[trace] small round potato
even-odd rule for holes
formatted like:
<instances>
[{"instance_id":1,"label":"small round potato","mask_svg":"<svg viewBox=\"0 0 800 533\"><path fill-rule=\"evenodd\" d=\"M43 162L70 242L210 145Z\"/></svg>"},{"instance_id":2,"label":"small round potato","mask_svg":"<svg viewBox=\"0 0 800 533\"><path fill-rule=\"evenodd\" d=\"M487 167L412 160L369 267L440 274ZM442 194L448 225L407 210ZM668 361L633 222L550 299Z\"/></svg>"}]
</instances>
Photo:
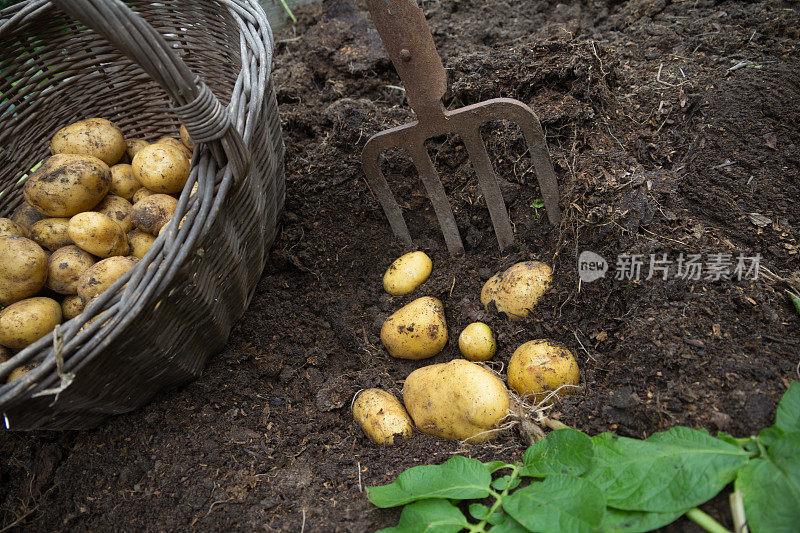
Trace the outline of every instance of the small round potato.
<instances>
[{"instance_id":1,"label":"small round potato","mask_svg":"<svg viewBox=\"0 0 800 533\"><path fill-rule=\"evenodd\" d=\"M107 289L126 272L135 265L135 262L126 257L110 257L96 263L84 272L80 277L78 281L77 293L83 300L87 302Z\"/></svg>"},{"instance_id":2,"label":"small round potato","mask_svg":"<svg viewBox=\"0 0 800 533\"><path fill-rule=\"evenodd\" d=\"M101 258L124 255L129 254L129 245L126 234L116 222L106 215L98 212L84 212L76 215L70 219L68 231L73 242L82 249Z\"/></svg>"},{"instance_id":3,"label":"small round potato","mask_svg":"<svg viewBox=\"0 0 800 533\"><path fill-rule=\"evenodd\" d=\"M17 224L29 230L32 226L32 225L40 220L47 218L44 214L38 212L26 202L24 202L14 210L10 217L11 220Z\"/></svg>"},{"instance_id":4,"label":"small round potato","mask_svg":"<svg viewBox=\"0 0 800 533\"><path fill-rule=\"evenodd\" d=\"M132 164L134 177L145 187L155 192L170 194L181 191L189 176L190 170L189 160L175 147L163 142L159 142L142 148L133 159Z\"/></svg>"},{"instance_id":5,"label":"small round potato","mask_svg":"<svg viewBox=\"0 0 800 533\"><path fill-rule=\"evenodd\" d=\"M461 333L459 337L459 348L463 356L470 361L485 361L491 359L495 354L497 345L492 331L490 327L484 323L480 322L475 322L468 325Z\"/></svg>"},{"instance_id":6,"label":"small round potato","mask_svg":"<svg viewBox=\"0 0 800 533\"><path fill-rule=\"evenodd\" d=\"M69 217L92 208L109 192L111 177L110 168L102 161L94 157L85 155L59 154L48 158L25 182L23 194L27 202L38 211L50 217Z\"/></svg>"},{"instance_id":7,"label":"small round potato","mask_svg":"<svg viewBox=\"0 0 800 533\"><path fill-rule=\"evenodd\" d=\"M173 137L166 136L159 139L156 143L165 143L176 148L179 151L188 159L192 159L192 151L185 146L181 141Z\"/></svg>"},{"instance_id":8,"label":"small round potato","mask_svg":"<svg viewBox=\"0 0 800 533\"><path fill-rule=\"evenodd\" d=\"M135 228L152 235L157 235L163 226L169 222L174 214L178 202L177 199L165 194L156 194L147 197L133 205L131 212L131 219Z\"/></svg>"},{"instance_id":9,"label":"small round potato","mask_svg":"<svg viewBox=\"0 0 800 533\"><path fill-rule=\"evenodd\" d=\"M488 369L463 359L455 359L447 363L436 364L417 369L408 376L403 387L403 400L407 410L419 431L442 438L476 442L490 439L495 436L497 426L506 415L510 405L508 391L502 381Z\"/></svg>"},{"instance_id":10,"label":"small round potato","mask_svg":"<svg viewBox=\"0 0 800 533\"><path fill-rule=\"evenodd\" d=\"M125 199L119 196L108 194L101 202L95 206L94 211L107 215L119 225L126 234L133 229L133 225L131 221L130 214L133 205Z\"/></svg>"},{"instance_id":11,"label":"small round potato","mask_svg":"<svg viewBox=\"0 0 800 533\"><path fill-rule=\"evenodd\" d=\"M62 316L61 311L61 305L55 300L44 297L34 297L17 302L0 311L0 344L13 349L21 349L26 347L52 331L55 326L61 323Z\"/></svg>"},{"instance_id":12,"label":"small round potato","mask_svg":"<svg viewBox=\"0 0 800 533\"><path fill-rule=\"evenodd\" d=\"M0 218L0 236L7 236L11 235L24 237L29 239L30 234L28 229L8 218Z\"/></svg>"},{"instance_id":13,"label":"small round potato","mask_svg":"<svg viewBox=\"0 0 800 533\"><path fill-rule=\"evenodd\" d=\"M79 277L96 262L94 257L89 253L74 245L69 245L55 251L50 257L48 261L48 268L47 287L58 293L66 295L72 295L77 294Z\"/></svg>"},{"instance_id":14,"label":"small round potato","mask_svg":"<svg viewBox=\"0 0 800 533\"><path fill-rule=\"evenodd\" d=\"M131 248L131 255L135 256L138 259L142 259L152 245L156 238L155 236L137 229L135 229L128 233L128 238Z\"/></svg>"},{"instance_id":15,"label":"small round potato","mask_svg":"<svg viewBox=\"0 0 800 533\"><path fill-rule=\"evenodd\" d=\"M580 373L579 368L572 353L562 345L554 341L548 340L534 340L523 344L513 353L509 361L507 372L509 386L521 396L532 396L536 402L543 402L551 392L558 390L553 396L563 396L576 392L580 379Z\"/></svg>"},{"instance_id":16,"label":"small round potato","mask_svg":"<svg viewBox=\"0 0 800 533\"><path fill-rule=\"evenodd\" d=\"M132 204L134 205L145 198L155 195L156 193L144 187L143 187L138 190L134 194L132 198Z\"/></svg>"},{"instance_id":17,"label":"small round potato","mask_svg":"<svg viewBox=\"0 0 800 533\"><path fill-rule=\"evenodd\" d=\"M76 154L93 156L101 160L107 165L113 165L117 163L126 151L126 144L122 131L110 121L102 118L89 118L71 124L59 130L53 137L51 141L51 154Z\"/></svg>"},{"instance_id":18,"label":"small round potato","mask_svg":"<svg viewBox=\"0 0 800 533\"><path fill-rule=\"evenodd\" d=\"M146 140L138 138L133 138L129 139L126 139L126 152L129 158L132 160L138 151L142 148L150 144Z\"/></svg>"},{"instance_id":19,"label":"small round potato","mask_svg":"<svg viewBox=\"0 0 800 533\"><path fill-rule=\"evenodd\" d=\"M381 340L390 355L399 358L416 360L431 357L439 353L447 343L447 331L443 303L436 298L425 296L415 300L400 309L390 316L384 323L381 330Z\"/></svg>"},{"instance_id":20,"label":"small round potato","mask_svg":"<svg viewBox=\"0 0 800 533\"><path fill-rule=\"evenodd\" d=\"M0 307L5 306L35 295L44 287L47 274L47 255L41 247L32 240L18 236L0 236Z\"/></svg>"},{"instance_id":21,"label":"small round potato","mask_svg":"<svg viewBox=\"0 0 800 533\"><path fill-rule=\"evenodd\" d=\"M68 233L69 218L48 218L37 222L30 228L31 239L33 240L43 248L51 251L51 252L73 243Z\"/></svg>"},{"instance_id":22,"label":"small round potato","mask_svg":"<svg viewBox=\"0 0 800 533\"><path fill-rule=\"evenodd\" d=\"M131 201L135 193L143 187L133 175L131 165L127 164L118 164L110 167L111 176L110 193Z\"/></svg>"},{"instance_id":23,"label":"small round potato","mask_svg":"<svg viewBox=\"0 0 800 533\"><path fill-rule=\"evenodd\" d=\"M528 261L515 264L497 276L497 280L491 278L485 284L481 294L481 302L488 307L489 303L494 301L497 311L505 314L512 320L526 318L539 299L549 288L552 283L552 269L546 264L535 261Z\"/></svg>"},{"instance_id":24,"label":"small round potato","mask_svg":"<svg viewBox=\"0 0 800 533\"><path fill-rule=\"evenodd\" d=\"M9 374L6 380L6 383L9 383L21 377L30 371L38 366L38 362L32 362L23 365L12 370Z\"/></svg>"},{"instance_id":25,"label":"small round potato","mask_svg":"<svg viewBox=\"0 0 800 533\"><path fill-rule=\"evenodd\" d=\"M62 319L65 321L72 319L82 313L85 308L86 304L81 297L76 294L67 296L63 299L61 304L62 312Z\"/></svg>"},{"instance_id":26,"label":"small round potato","mask_svg":"<svg viewBox=\"0 0 800 533\"><path fill-rule=\"evenodd\" d=\"M353 404L353 417L361 426L364 432L376 444L394 445L396 436L405 439L411 438L413 428L412 421L401 402L392 394L381 389L373 388L359 393Z\"/></svg>"},{"instance_id":27,"label":"small round potato","mask_svg":"<svg viewBox=\"0 0 800 533\"><path fill-rule=\"evenodd\" d=\"M383 278L383 285L386 292L394 296L403 295L411 292L420 285L426 281L432 270L432 260L423 252L418 251L405 254L394 261L387 270Z\"/></svg>"},{"instance_id":28,"label":"small round potato","mask_svg":"<svg viewBox=\"0 0 800 533\"><path fill-rule=\"evenodd\" d=\"M195 145L188 132L188 131L182 123L179 129L179 134L181 141L188 149L193 151Z\"/></svg>"}]
</instances>

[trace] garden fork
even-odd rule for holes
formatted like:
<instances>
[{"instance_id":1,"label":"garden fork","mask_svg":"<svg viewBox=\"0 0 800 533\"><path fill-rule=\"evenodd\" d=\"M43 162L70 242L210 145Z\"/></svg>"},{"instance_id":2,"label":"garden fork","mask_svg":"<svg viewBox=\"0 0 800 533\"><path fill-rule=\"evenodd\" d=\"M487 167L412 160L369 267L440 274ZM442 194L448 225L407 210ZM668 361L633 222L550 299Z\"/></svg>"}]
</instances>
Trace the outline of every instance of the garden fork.
<instances>
[{"instance_id":1,"label":"garden fork","mask_svg":"<svg viewBox=\"0 0 800 533\"><path fill-rule=\"evenodd\" d=\"M557 226L560 219L558 185L539 119L531 109L522 102L506 98L492 99L451 111L445 109L442 100L446 90L446 73L422 11L413 0L367 0L367 5L382 41L404 85L409 102L416 115L416 121L378 133L369 139L362 152L362 165L369 184L383 207L394 234L410 245L412 240L399 206L393 195L381 170L379 158L384 150L400 147L409 153L430 198L441 227L449 252L455 254L463 252L463 244L448 199L425 146L426 139L445 134L458 134L464 143L477 176L501 250L513 243L513 232L496 174L481 136L480 127L488 121L506 119L519 125L526 140L534 165L549 221Z\"/></svg>"}]
</instances>

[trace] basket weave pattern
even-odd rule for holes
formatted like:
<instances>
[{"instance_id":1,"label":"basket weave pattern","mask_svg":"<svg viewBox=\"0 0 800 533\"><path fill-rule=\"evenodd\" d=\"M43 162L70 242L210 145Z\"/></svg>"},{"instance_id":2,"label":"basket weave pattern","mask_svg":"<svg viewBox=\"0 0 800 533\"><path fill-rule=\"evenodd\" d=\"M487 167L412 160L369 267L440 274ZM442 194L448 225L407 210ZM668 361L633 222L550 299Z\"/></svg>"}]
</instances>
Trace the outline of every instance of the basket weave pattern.
<instances>
[{"instance_id":1,"label":"basket weave pattern","mask_svg":"<svg viewBox=\"0 0 800 533\"><path fill-rule=\"evenodd\" d=\"M187 217L180 229L173 224L159 236L145 257L81 314L0 365L0 383L17 366L32 361L40 364L19 379L0 387L0 410L9 429L79 429L94 426L109 415L130 411L149 401L158 391L197 378L208 358L223 346L235 321L245 312L275 236L285 196L282 140L271 70L273 40L270 28L256 0L163 0L159 2L106 0L31 0L0 12L0 216L8 216L22 201L23 178L35 164L48 156L49 140L59 128L82 118L103 117L115 122L127 136L154 141L164 135L175 136L182 121L196 142L190 178L179 200L174 221ZM199 192L190 197L189 192L196 182Z\"/></svg>"}]
</instances>

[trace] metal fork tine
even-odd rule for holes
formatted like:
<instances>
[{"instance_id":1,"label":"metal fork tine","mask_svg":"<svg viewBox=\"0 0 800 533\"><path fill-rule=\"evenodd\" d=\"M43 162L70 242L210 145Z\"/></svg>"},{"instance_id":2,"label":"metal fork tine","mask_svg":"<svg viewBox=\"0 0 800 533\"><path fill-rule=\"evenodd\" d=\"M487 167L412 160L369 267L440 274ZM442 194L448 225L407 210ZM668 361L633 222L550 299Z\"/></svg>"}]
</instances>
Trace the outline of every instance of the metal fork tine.
<instances>
[{"instance_id":1,"label":"metal fork tine","mask_svg":"<svg viewBox=\"0 0 800 533\"><path fill-rule=\"evenodd\" d=\"M514 240L513 232L497 177L479 129L475 128L463 132L461 136L469 155L470 161L478 178L482 192L485 198L492 222L501 251L511 245Z\"/></svg>"},{"instance_id":2,"label":"metal fork tine","mask_svg":"<svg viewBox=\"0 0 800 533\"><path fill-rule=\"evenodd\" d=\"M433 165L424 143L412 143L408 148L409 152L432 203L440 225L448 250L451 255L464 252L464 248L446 193Z\"/></svg>"},{"instance_id":3,"label":"metal fork tine","mask_svg":"<svg viewBox=\"0 0 800 533\"><path fill-rule=\"evenodd\" d=\"M391 191L380 166L380 156L386 147L386 141L389 137L379 134L370 139L363 148L362 157L362 167L370 187L377 197L388 219L394 234L400 238L408 245L412 245L412 239L400 208Z\"/></svg>"}]
</instances>

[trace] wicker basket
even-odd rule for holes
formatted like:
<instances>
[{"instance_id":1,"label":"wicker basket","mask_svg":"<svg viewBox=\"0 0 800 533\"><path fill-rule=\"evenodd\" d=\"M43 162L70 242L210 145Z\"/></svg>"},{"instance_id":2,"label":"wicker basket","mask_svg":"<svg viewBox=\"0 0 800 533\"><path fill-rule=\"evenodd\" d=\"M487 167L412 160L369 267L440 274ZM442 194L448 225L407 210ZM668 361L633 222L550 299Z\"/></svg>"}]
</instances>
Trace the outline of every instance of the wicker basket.
<instances>
[{"instance_id":1,"label":"wicker basket","mask_svg":"<svg viewBox=\"0 0 800 533\"><path fill-rule=\"evenodd\" d=\"M173 224L159 236L145 257L81 314L0 365L0 383L15 366L34 361L38 366L13 382L0 386L0 410L9 429L79 429L94 426L108 416L133 410L150 400L158 391L197 378L209 357L222 348L235 321L245 312L274 238L284 200L283 145L271 72L273 38L267 20L255 0L170 0L121 2L117 0L32 0L0 11L0 216L7 216L22 200L22 179L33 165L48 156L48 140L61 126L86 117L102 117L112 120L129 136L151 139L174 134L182 121L196 143L191 175L180 197L175 219L187 218L179 229ZM198 194L188 194L196 181Z\"/></svg>"}]
</instances>

